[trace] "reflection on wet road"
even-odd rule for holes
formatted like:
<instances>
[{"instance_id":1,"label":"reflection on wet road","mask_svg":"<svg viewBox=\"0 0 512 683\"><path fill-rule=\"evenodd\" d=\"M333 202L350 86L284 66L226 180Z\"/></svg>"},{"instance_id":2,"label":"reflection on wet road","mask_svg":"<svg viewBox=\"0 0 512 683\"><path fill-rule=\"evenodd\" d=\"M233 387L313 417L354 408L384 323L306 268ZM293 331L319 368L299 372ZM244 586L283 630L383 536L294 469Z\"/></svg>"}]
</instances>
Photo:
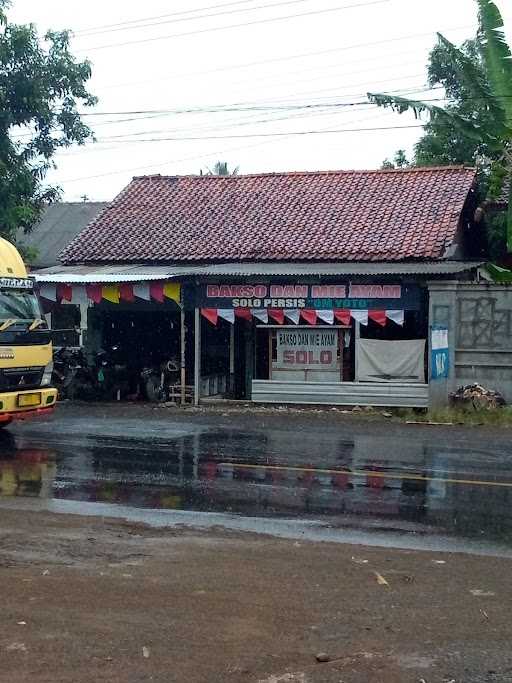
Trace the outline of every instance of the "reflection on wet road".
<instances>
[{"instance_id":1,"label":"reflection on wet road","mask_svg":"<svg viewBox=\"0 0 512 683\"><path fill-rule=\"evenodd\" d=\"M167 423L138 438L126 430L81 433L79 428L60 428L58 433L51 425L3 433L0 440L0 495L121 504L128 507L207 512L227 512L245 516L302 519L328 519L330 526L356 526L360 524L425 534L435 533L498 541L507 544L512 535L512 469L505 454L492 449L436 445L432 439L414 439L390 449L390 440L368 435L339 436L336 431L294 434L286 429L247 430Z\"/></svg>"}]
</instances>

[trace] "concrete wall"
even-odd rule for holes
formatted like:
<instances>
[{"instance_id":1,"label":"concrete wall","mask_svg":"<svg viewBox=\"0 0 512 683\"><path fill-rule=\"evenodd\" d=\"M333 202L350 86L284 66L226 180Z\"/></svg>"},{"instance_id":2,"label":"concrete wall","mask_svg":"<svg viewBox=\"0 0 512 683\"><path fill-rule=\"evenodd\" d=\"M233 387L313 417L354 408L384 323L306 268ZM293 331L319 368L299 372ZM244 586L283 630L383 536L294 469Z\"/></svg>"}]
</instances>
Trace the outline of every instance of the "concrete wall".
<instances>
[{"instance_id":1,"label":"concrete wall","mask_svg":"<svg viewBox=\"0 0 512 683\"><path fill-rule=\"evenodd\" d=\"M457 291L457 321L455 375L457 385L479 382L485 386L500 391L508 402L512 402L512 286L483 283L459 284Z\"/></svg>"},{"instance_id":2,"label":"concrete wall","mask_svg":"<svg viewBox=\"0 0 512 683\"><path fill-rule=\"evenodd\" d=\"M477 283L451 282L431 282L429 286L429 324L447 325L449 332L450 360L450 374L446 380L430 380L430 403L432 407L446 405L449 392L462 385L478 382L489 388L502 392L508 402L512 402L512 286L491 284L484 282Z\"/></svg>"}]
</instances>

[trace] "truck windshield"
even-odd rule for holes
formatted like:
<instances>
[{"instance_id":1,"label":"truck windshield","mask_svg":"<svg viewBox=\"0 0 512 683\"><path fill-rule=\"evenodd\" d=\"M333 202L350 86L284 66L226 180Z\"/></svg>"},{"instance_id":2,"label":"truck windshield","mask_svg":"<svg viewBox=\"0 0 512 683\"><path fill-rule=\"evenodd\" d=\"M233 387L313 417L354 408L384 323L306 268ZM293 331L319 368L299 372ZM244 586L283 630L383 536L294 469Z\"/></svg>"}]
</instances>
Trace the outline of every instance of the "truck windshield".
<instances>
[{"instance_id":1,"label":"truck windshield","mask_svg":"<svg viewBox=\"0 0 512 683\"><path fill-rule=\"evenodd\" d=\"M38 299L33 292L14 290L0 290L0 346L24 346L48 344L51 339L47 324L41 311ZM36 324L31 328L32 323L43 320L42 324Z\"/></svg>"},{"instance_id":2,"label":"truck windshield","mask_svg":"<svg viewBox=\"0 0 512 683\"><path fill-rule=\"evenodd\" d=\"M11 292L0 291L0 322L11 319L15 320L32 321L42 317L38 300L34 293L28 292L23 292L9 291Z\"/></svg>"}]
</instances>

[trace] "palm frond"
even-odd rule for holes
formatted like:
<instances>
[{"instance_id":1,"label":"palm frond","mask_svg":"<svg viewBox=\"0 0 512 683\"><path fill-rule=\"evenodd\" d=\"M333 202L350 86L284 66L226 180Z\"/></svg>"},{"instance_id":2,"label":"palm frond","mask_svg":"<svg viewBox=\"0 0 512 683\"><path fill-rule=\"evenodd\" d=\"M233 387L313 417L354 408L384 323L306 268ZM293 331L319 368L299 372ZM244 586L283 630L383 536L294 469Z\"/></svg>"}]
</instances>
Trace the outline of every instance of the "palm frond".
<instances>
[{"instance_id":1,"label":"palm frond","mask_svg":"<svg viewBox=\"0 0 512 683\"><path fill-rule=\"evenodd\" d=\"M495 140L495 137L491 135L475 122L461 116L452 110L433 105L429 103L397 96L385 94L367 93L369 101L382 107L389 108L398 113L403 113L407 111L412 111L417 119L422 113L426 112L430 115L430 119L441 121L453 126L467 137L478 142L484 141L492 144Z\"/></svg>"},{"instance_id":2,"label":"palm frond","mask_svg":"<svg viewBox=\"0 0 512 683\"><path fill-rule=\"evenodd\" d=\"M504 33L504 23L499 10L493 0L477 0L479 7L479 20L482 37L482 55L486 63L489 81L495 97L506 114L506 123L509 130L509 136L512 132L512 55Z\"/></svg>"}]
</instances>

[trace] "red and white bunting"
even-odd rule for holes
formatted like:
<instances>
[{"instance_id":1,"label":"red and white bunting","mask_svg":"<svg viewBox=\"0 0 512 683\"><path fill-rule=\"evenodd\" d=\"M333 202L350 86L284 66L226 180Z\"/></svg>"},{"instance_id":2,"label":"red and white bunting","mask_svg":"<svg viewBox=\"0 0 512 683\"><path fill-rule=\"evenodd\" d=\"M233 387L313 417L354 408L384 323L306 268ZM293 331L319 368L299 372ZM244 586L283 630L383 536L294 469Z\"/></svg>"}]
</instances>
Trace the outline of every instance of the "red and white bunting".
<instances>
[{"instance_id":1,"label":"red and white bunting","mask_svg":"<svg viewBox=\"0 0 512 683\"><path fill-rule=\"evenodd\" d=\"M217 309L218 316L231 324L234 324L235 320L235 313L234 309Z\"/></svg>"},{"instance_id":2,"label":"red and white bunting","mask_svg":"<svg viewBox=\"0 0 512 683\"><path fill-rule=\"evenodd\" d=\"M359 323L365 326L369 325L368 324L368 310L351 310L351 315L354 320Z\"/></svg>"},{"instance_id":3,"label":"red and white bunting","mask_svg":"<svg viewBox=\"0 0 512 683\"><path fill-rule=\"evenodd\" d=\"M284 309L270 309L269 307L268 312L269 316L276 322L281 325L284 324Z\"/></svg>"},{"instance_id":4,"label":"red and white bunting","mask_svg":"<svg viewBox=\"0 0 512 683\"><path fill-rule=\"evenodd\" d=\"M351 314L350 310L340 309L335 309L333 312L335 317L337 321L346 326L350 325Z\"/></svg>"},{"instance_id":5,"label":"red and white bunting","mask_svg":"<svg viewBox=\"0 0 512 683\"><path fill-rule=\"evenodd\" d=\"M300 311L302 317L308 324L312 325L316 325L317 319L317 314L315 310L305 309L304 309Z\"/></svg>"},{"instance_id":6,"label":"red and white bunting","mask_svg":"<svg viewBox=\"0 0 512 683\"><path fill-rule=\"evenodd\" d=\"M392 321L398 325L403 326L404 324L404 311L402 310L386 310L386 315L388 319Z\"/></svg>"},{"instance_id":7,"label":"red and white bunting","mask_svg":"<svg viewBox=\"0 0 512 683\"><path fill-rule=\"evenodd\" d=\"M149 283L144 282L142 283L138 283L133 285L133 290L134 296L142 300L151 301L150 288Z\"/></svg>"},{"instance_id":8,"label":"red and white bunting","mask_svg":"<svg viewBox=\"0 0 512 683\"><path fill-rule=\"evenodd\" d=\"M298 325L300 320L300 311L297 309L285 309L285 314L288 319L289 320L296 325Z\"/></svg>"},{"instance_id":9,"label":"red and white bunting","mask_svg":"<svg viewBox=\"0 0 512 683\"><path fill-rule=\"evenodd\" d=\"M239 308L241 307L234 309L236 318L243 319L243 320L252 321L252 317L251 310L248 308Z\"/></svg>"},{"instance_id":10,"label":"red and white bunting","mask_svg":"<svg viewBox=\"0 0 512 683\"><path fill-rule=\"evenodd\" d=\"M369 319L382 326L386 325L386 310L369 310L368 315Z\"/></svg>"},{"instance_id":11,"label":"red and white bunting","mask_svg":"<svg viewBox=\"0 0 512 683\"><path fill-rule=\"evenodd\" d=\"M330 325L334 324L334 311L332 310L315 310L316 314L319 319L324 322Z\"/></svg>"},{"instance_id":12,"label":"red and white bunting","mask_svg":"<svg viewBox=\"0 0 512 683\"><path fill-rule=\"evenodd\" d=\"M40 293L41 297L45 298L46 300L56 302L57 300L57 292L55 284L43 284L40 288Z\"/></svg>"},{"instance_id":13,"label":"red and white bunting","mask_svg":"<svg viewBox=\"0 0 512 683\"><path fill-rule=\"evenodd\" d=\"M202 308L201 311L202 316L206 318L208 321L214 325L216 325L218 321L218 313L217 309L213 308Z\"/></svg>"},{"instance_id":14,"label":"red and white bunting","mask_svg":"<svg viewBox=\"0 0 512 683\"><path fill-rule=\"evenodd\" d=\"M269 319L268 314L268 310L266 309L251 309L251 312L254 317L261 322L267 324Z\"/></svg>"}]
</instances>

